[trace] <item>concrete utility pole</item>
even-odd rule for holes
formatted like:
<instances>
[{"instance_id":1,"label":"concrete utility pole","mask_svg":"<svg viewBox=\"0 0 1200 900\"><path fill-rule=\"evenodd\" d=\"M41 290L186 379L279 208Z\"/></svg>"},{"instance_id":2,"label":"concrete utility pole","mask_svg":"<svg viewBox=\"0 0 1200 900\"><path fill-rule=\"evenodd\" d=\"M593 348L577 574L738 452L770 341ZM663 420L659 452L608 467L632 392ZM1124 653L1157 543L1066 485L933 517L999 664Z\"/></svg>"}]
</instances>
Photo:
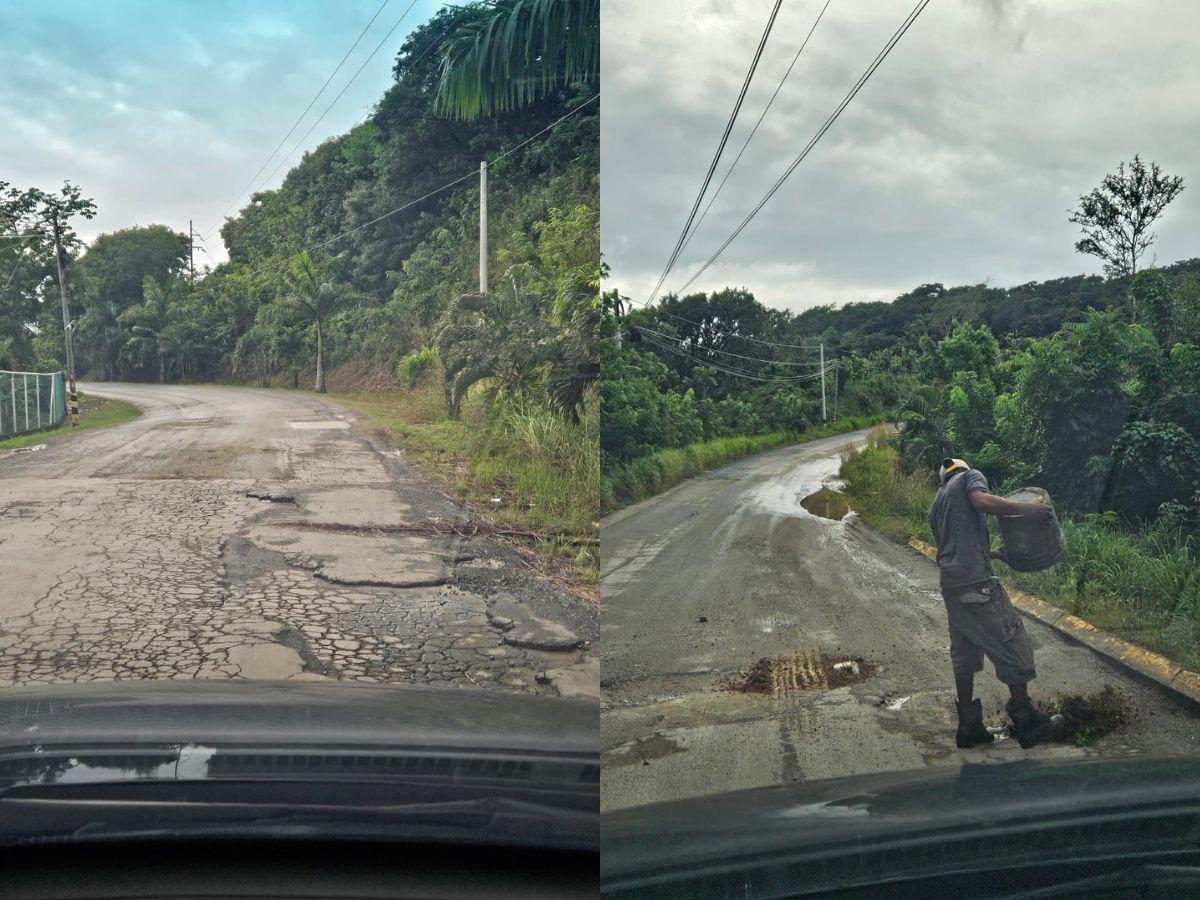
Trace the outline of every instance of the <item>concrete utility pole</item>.
<instances>
[{"instance_id":1,"label":"concrete utility pole","mask_svg":"<svg viewBox=\"0 0 1200 900\"><path fill-rule=\"evenodd\" d=\"M193 220L189 219L189 264L190 280L194 285L194 278L195 274L194 265L194 239L195 235L193 227Z\"/></svg>"},{"instance_id":2,"label":"concrete utility pole","mask_svg":"<svg viewBox=\"0 0 1200 900\"><path fill-rule=\"evenodd\" d=\"M820 361L821 383L822 411L822 417L823 421L827 421L826 391L824 348L823 342L820 345Z\"/></svg>"},{"instance_id":3,"label":"concrete utility pole","mask_svg":"<svg viewBox=\"0 0 1200 900\"><path fill-rule=\"evenodd\" d=\"M838 383L841 379L841 366L837 360L833 360L833 420L838 422Z\"/></svg>"},{"instance_id":4,"label":"concrete utility pole","mask_svg":"<svg viewBox=\"0 0 1200 900\"><path fill-rule=\"evenodd\" d=\"M488 293L488 248L487 219L488 215L487 196L488 189L487 185L488 165L486 161L482 161L480 165L480 209L479 232L480 253L479 260L479 292L483 294Z\"/></svg>"},{"instance_id":5,"label":"concrete utility pole","mask_svg":"<svg viewBox=\"0 0 1200 900\"><path fill-rule=\"evenodd\" d=\"M75 371L72 328L63 262L64 253L61 242L61 233L57 208L52 213L52 221L58 279L63 317L66 359L69 384L69 409L73 426L78 424L78 404Z\"/></svg>"}]
</instances>

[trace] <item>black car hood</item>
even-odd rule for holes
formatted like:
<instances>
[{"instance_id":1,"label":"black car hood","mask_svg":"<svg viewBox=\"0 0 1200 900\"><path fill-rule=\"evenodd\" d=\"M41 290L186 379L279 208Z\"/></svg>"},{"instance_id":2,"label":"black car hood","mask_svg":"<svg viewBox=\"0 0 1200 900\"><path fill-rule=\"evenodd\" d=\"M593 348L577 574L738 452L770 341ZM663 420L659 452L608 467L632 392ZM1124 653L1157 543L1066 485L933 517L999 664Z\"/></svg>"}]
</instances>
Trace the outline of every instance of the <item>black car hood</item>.
<instances>
[{"instance_id":1,"label":"black car hood","mask_svg":"<svg viewBox=\"0 0 1200 900\"><path fill-rule=\"evenodd\" d=\"M1131 757L1052 761L1037 760L872 774L751 790L614 811L602 815L602 878L606 896L777 896L901 883L940 870L953 871L1015 862L1028 867L1071 857L1136 855L1140 850L1194 852L1200 847L1200 759Z\"/></svg>"},{"instance_id":2,"label":"black car hood","mask_svg":"<svg viewBox=\"0 0 1200 900\"><path fill-rule=\"evenodd\" d=\"M0 690L0 843L52 837L117 836L137 831L180 836L202 829L223 837L258 829L277 835L281 822L295 834L364 832L374 839L395 834L538 844L543 833L578 850L598 843L599 758L597 706L579 701L482 691L310 682L204 681L145 681Z\"/></svg>"}]
</instances>

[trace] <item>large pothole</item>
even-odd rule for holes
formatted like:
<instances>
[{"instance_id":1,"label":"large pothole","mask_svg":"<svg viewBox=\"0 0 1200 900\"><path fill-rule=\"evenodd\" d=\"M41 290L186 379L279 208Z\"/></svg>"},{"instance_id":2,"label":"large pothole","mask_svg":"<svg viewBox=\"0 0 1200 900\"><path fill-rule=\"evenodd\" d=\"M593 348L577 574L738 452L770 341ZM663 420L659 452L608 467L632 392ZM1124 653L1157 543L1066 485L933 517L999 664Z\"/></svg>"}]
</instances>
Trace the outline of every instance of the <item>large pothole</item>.
<instances>
[{"instance_id":1,"label":"large pothole","mask_svg":"<svg viewBox=\"0 0 1200 900\"><path fill-rule=\"evenodd\" d=\"M1134 712L1123 696L1117 693L1109 684L1101 690L1086 695L1076 694L1053 696L1037 703L1039 710L1048 716L1060 715L1063 721L1055 728L1054 739L1079 745L1089 744L1129 723L1134 717Z\"/></svg>"},{"instance_id":2,"label":"large pothole","mask_svg":"<svg viewBox=\"0 0 1200 900\"><path fill-rule=\"evenodd\" d=\"M761 658L746 671L738 673L723 684L724 690L780 696L810 690L827 690L863 681L875 672L876 667L860 658L841 657L799 653L788 656Z\"/></svg>"},{"instance_id":3,"label":"large pothole","mask_svg":"<svg viewBox=\"0 0 1200 900\"><path fill-rule=\"evenodd\" d=\"M800 504L805 510L814 515L833 520L840 520L852 510L845 495L828 487L822 487L821 489L801 499Z\"/></svg>"}]
</instances>

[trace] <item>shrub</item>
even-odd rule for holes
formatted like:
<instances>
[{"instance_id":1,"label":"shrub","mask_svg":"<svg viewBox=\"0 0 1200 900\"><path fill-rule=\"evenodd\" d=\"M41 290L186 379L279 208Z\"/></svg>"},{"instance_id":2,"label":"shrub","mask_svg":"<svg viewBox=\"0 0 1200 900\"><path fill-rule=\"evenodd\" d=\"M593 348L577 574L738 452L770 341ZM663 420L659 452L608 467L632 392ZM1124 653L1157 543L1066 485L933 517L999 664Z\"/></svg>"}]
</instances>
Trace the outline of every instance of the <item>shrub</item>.
<instances>
[{"instance_id":1,"label":"shrub","mask_svg":"<svg viewBox=\"0 0 1200 900\"><path fill-rule=\"evenodd\" d=\"M410 389L415 388L420 379L430 370L437 358L436 351L431 346L424 346L419 349L403 356L396 367L396 376Z\"/></svg>"}]
</instances>

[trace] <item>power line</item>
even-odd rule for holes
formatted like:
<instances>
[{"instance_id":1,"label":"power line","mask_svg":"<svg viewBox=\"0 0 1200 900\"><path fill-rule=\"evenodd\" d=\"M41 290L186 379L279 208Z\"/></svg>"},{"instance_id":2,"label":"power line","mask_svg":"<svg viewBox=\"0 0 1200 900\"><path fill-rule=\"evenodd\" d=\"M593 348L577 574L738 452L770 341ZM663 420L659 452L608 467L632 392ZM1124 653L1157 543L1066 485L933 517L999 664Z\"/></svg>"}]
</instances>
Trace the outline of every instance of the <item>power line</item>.
<instances>
[{"instance_id":1,"label":"power line","mask_svg":"<svg viewBox=\"0 0 1200 900\"><path fill-rule=\"evenodd\" d=\"M689 280L676 293L681 293L699 278L739 235L804 160L890 53L895 46L932 0L919 0L906 19L885 45L845 97L801 152L759 202L717 250Z\"/></svg>"},{"instance_id":2,"label":"power line","mask_svg":"<svg viewBox=\"0 0 1200 900\"><path fill-rule=\"evenodd\" d=\"M364 229L374 224L426 200L468 179L477 177L478 170L473 170L419 197L340 234L305 248L282 259L249 273L248 278L279 266L304 252L320 249L334 242ZM601 96L597 93L548 125L489 162L489 168L514 153L576 113L593 103Z\"/></svg>"},{"instance_id":3,"label":"power line","mask_svg":"<svg viewBox=\"0 0 1200 900\"><path fill-rule=\"evenodd\" d=\"M403 21L416 4L417 0L412 1L401 16L395 23L338 94L285 156L281 158L279 162L264 180L264 184L269 182L280 168L296 151L305 141L316 127L332 109L358 77Z\"/></svg>"},{"instance_id":4,"label":"power line","mask_svg":"<svg viewBox=\"0 0 1200 900\"><path fill-rule=\"evenodd\" d=\"M791 344L769 341L718 329L717 334L722 337L736 338L750 342L781 348L811 350L818 349L819 344ZM712 323L705 323L683 317L660 308L653 311L657 315L665 315L683 322L687 322L698 327L707 327L712 328ZM825 344L826 349L844 349L835 345Z\"/></svg>"},{"instance_id":5,"label":"power line","mask_svg":"<svg viewBox=\"0 0 1200 900\"><path fill-rule=\"evenodd\" d=\"M300 123L312 108L361 41L390 0L384 0L358 36L355 41L299 116L265 161L221 215L218 224L204 234L208 237L251 186L291 135L295 132Z\"/></svg>"},{"instance_id":6,"label":"power line","mask_svg":"<svg viewBox=\"0 0 1200 900\"><path fill-rule=\"evenodd\" d=\"M767 383L786 384L796 384L814 380L829 372L833 368L833 364L827 364L825 368L817 372L801 376L768 376L741 369L709 360L697 360L691 352L683 350L665 343L661 344L651 338L646 341L659 349L668 351L710 369L734 376Z\"/></svg>"},{"instance_id":7,"label":"power line","mask_svg":"<svg viewBox=\"0 0 1200 900\"><path fill-rule=\"evenodd\" d=\"M713 352L740 359L776 365L798 367L806 367L811 366L812 362L801 362L767 359L739 354L724 350L700 342L696 342L692 345L708 352ZM640 326L632 326L643 334L650 333L669 340L676 341L682 346L686 339L680 338Z\"/></svg>"},{"instance_id":8,"label":"power line","mask_svg":"<svg viewBox=\"0 0 1200 900\"><path fill-rule=\"evenodd\" d=\"M681 253L685 249L701 226L704 220L747 149L804 50L832 0L826 0L806 36L749 134L716 190L712 195L696 223L687 236L680 250Z\"/></svg>"},{"instance_id":9,"label":"power line","mask_svg":"<svg viewBox=\"0 0 1200 900\"><path fill-rule=\"evenodd\" d=\"M648 302L652 302L678 258L680 252L727 143L765 47L783 0L776 0L769 18L746 75L741 89L700 189L678 239L665 267L649 297Z\"/></svg>"}]
</instances>

